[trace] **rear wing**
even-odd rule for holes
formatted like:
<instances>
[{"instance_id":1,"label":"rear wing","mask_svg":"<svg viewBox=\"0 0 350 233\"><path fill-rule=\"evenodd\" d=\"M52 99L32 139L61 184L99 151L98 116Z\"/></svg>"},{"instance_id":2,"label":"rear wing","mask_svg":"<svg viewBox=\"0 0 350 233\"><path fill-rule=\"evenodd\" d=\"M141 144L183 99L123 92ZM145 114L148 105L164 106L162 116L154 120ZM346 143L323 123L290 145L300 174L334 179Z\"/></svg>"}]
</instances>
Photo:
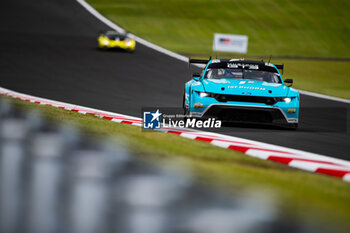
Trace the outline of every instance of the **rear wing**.
<instances>
[{"instance_id":1,"label":"rear wing","mask_svg":"<svg viewBox=\"0 0 350 233\"><path fill-rule=\"evenodd\" d=\"M281 71L283 75L284 65L284 64L280 65L275 65L277 69L281 70Z\"/></svg>"},{"instance_id":2,"label":"rear wing","mask_svg":"<svg viewBox=\"0 0 350 233\"><path fill-rule=\"evenodd\" d=\"M210 60L195 59L189 59L189 63L192 64L190 63L203 64L207 64Z\"/></svg>"},{"instance_id":3,"label":"rear wing","mask_svg":"<svg viewBox=\"0 0 350 233\"><path fill-rule=\"evenodd\" d=\"M198 59L189 59L189 65L194 63L197 64L206 64L211 60L211 56L209 59L210 60ZM282 75L283 74L284 66L284 64L280 64L282 65L275 65L278 70L281 70Z\"/></svg>"},{"instance_id":4,"label":"rear wing","mask_svg":"<svg viewBox=\"0 0 350 233\"><path fill-rule=\"evenodd\" d=\"M190 69L191 64L201 64L205 65L211 60L211 56L209 59L210 60L200 59L191 59L190 57L188 65Z\"/></svg>"}]
</instances>

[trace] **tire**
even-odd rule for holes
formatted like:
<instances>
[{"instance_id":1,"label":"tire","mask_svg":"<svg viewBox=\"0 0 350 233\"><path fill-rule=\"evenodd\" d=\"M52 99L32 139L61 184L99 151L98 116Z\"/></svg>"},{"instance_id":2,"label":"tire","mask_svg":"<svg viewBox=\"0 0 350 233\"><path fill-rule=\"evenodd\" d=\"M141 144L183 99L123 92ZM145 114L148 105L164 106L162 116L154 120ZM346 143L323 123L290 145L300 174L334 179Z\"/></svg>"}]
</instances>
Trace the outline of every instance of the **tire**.
<instances>
[{"instance_id":1,"label":"tire","mask_svg":"<svg viewBox=\"0 0 350 233\"><path fill-rule=\"evenodd\" d=\"M287 127L287 129L292 130L297 130L298 126L298 123L291 123L293 124L288 124Z\"/></svg>"},{"instance_id":2,"label":"tire","mask_svg":"<svg viewBox=\"0 0 350 233\"><path fill-rule=\"evenodd\" d=\"M99 50L103 51L107 51L108 49L108 47L106 46L101 46L103 47L99 47Z\"/></svg>"},{"instance_id":3,"label":"tire","mask_svg":"<svg viewBox=\"0 0 350 233\"><path fill-rule=\"evenodd\" d=\"M189 110L190 109L186 108L185 95L184 93L183 98L183 108L185 117L187 114L188 116L189 111Z\"/></svg>"}]
</instances>

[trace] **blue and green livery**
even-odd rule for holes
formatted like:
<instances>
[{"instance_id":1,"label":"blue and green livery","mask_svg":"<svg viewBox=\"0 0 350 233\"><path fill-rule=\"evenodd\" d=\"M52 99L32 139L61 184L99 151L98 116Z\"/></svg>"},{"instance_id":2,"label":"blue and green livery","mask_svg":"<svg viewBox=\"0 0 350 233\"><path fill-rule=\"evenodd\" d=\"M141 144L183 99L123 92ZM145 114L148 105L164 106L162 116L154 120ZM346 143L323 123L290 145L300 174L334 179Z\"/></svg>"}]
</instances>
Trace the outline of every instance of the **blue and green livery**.
<instances>
[{"instance_id":1,"label":"blue and green livery","mask_svg":"<svg viewBox=\"0 0 350 233\"><path fill-rule=\"evenodd\" d=\"M283 70L283 65L275 65L269 62L238 59L216 59L204 60L190 59L189 63L201 63L206 65L201 74L193 74L192 79L185 84L185 90L183 100L183 105L185 113L188 117L215 117L224 121L232 122L261 123L283 125L293 128L297 128L299 120L299 107L300 101L299 92L291 86L294 80L290 79L283 80L279 69Z\"/></svg>"}]
</instances>

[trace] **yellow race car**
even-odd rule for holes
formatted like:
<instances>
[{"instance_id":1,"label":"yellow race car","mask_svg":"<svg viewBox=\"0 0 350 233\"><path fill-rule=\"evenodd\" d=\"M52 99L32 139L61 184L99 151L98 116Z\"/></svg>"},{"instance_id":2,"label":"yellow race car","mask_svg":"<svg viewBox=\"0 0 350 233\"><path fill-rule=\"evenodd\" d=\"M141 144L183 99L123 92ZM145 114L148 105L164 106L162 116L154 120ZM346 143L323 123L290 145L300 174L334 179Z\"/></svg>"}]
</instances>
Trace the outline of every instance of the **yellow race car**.
<instances>
[{"instance_id":1,"label":"yellow race car","mask_svg":"<svg viewBox=\"0 0 350 233\"><path fill-rule=\"evenodd\" d=\"M127 35L118 33L117 31L107 31L105 32L101 32L98 38L98 46L99 48L104 50L113 49L120 49L124 50L128 52L133 52L135 49L136 44L135 40L128 37Z\"/></svg>"}]
</instances>

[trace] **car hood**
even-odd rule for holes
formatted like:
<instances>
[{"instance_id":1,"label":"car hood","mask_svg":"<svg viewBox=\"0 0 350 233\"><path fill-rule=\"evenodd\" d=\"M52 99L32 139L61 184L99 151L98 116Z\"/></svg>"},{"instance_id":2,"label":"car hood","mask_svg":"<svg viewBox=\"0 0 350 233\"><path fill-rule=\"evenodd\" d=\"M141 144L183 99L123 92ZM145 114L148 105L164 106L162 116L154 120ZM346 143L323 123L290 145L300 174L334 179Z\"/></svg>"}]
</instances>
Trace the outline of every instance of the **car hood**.
<instances>
[{"instance_id":1,"label":"car hood","mask_svg":"<svg viewBox=\"0 0 350 233\"><path fill-rule=\"evenodd\" d=\"M205 92L221 94L241 95L262 96L283 97L287 96L289 88L283 84L275 83L270 83L262 81L250 81L246 80L226 79L205 79L201 81Z\"/></svg>"}]
</instances>

